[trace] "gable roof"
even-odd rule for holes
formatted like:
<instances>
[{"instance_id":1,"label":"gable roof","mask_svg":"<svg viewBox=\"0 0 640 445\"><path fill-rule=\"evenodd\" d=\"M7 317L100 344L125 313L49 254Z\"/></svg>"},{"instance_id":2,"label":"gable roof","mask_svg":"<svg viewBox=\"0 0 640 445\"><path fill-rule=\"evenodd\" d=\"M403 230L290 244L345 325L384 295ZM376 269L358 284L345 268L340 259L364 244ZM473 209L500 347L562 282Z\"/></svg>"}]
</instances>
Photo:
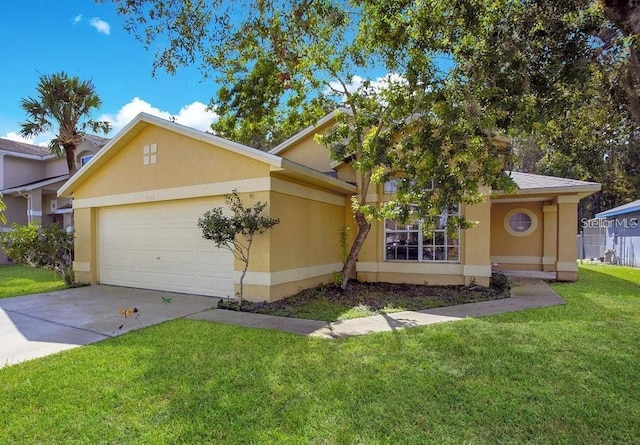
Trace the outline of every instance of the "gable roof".
<instances>
[{"instance_id":1,"label":"gable roof","mask_svg":"<svg viewBox=\"0 0 640 445\"><path fill-rule=\"evenodd\" d=\"M138 134L150 126L156 126L181 135L197 140L270 165L272 171L278 171L287 176L316 183L335 191L343 193L355 193L355 186L284 158L224 139L220 137L173 122L145 113L140 113L114 137L86 164L58 190L58 196L70 196L77 187L90 177L92 173L100 168Z\"/></svg>"},{"instance_id":2,"label":"gable roof","mask_svg":"<svg viewBox=\"0 0 640 445\"><path fill-rule=\"evenodd\" d=\"M100 136L92 134L85 133L83 137L83 139L93 143L94 145L99 146L103 146L111 139L109 138Z\"/></svg>"},{"instance_id":3,"label":"gable roof","mask_svg":"<svg viewBox=\"0 0 640 445\"><path fill-rule=\"evenodd\" d=\"M285 151L294 144L299 141L304 139L310 135L315 133L322 127L334 119L337 113L350 113L350 110L344 108L340 108L328 114L322 118L315 124L297 133L269 151L269 153L277 155Z\"/></svg>"},{"instance_id":4,"label":"gable roof","mask_svg":"<svg viewBox=\"0 0 640 445\"><path fill-rule=\"evenodd\" d=\"M634 212L640 212L640 199L614 208L601 212L595 215L596 218L606 218Z\"/></svg>"},{"instance_id":5,"label":"gable roof","mask_svg":"<svg viewBox=\"0 0 640 445\"><path fill-rule=\"evenodd\" d=\"M600 190L601 184L597 183L563 178L543 175L510 171L504 172L509 175L515 183L518 189L517 194L555 193L562 192L572 192L592 194Z\"/></svg>"},{"instance_id":6,"label":"gable roof","mask_svg":"<svg viewBox=\"0 0 640 445\"><path fill-rule=\"evenodd\" d=\"M34 159L43 159L41 160L52 158L53 156L47 148L3 138L0 138L0 152L10 155Z\"/></svg>"}]
</instances>

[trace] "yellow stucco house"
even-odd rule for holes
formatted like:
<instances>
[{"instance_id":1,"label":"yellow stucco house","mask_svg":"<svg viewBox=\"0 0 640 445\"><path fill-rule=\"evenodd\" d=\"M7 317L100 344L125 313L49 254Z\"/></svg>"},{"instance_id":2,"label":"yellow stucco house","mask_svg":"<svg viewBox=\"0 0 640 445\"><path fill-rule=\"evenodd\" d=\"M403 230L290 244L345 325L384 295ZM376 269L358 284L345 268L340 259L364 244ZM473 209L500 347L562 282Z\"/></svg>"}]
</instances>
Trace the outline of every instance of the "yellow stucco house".
<instances>
[{"instance_id":1,"label":"yellow stucco house","mask_svg":"<svg viewBox=\"0 0 640 445\"><path fill-rule=\"evenodd\" d=\"M59 190L59 196L73 198L76 237L74 268L77 282L98 283L224 297L236 295L241 265L225 250L202 238L196 220L211 208L224 205L224 194L236 188L245 202L267 201L266 215L279 218L281 223L255 240L245 281L245 297L255 301L274 301L308 287L332 281L333 273L341 269L340 234L344 227L353 227L349 198L357 193L354 170L348 164L331 162L327 150L314 141L314 136L333 124L332 114L267 153L146 114L140 114ZM481 204L460 206L452 205L448 212L462 212L478 224L450 238L444 229L447 213L442 213L443 228L424 234L418 223L408 226L389 221L375 222L357 262L358 280L439 284L488 284L494 262L507 269L555 272L559 280L577 279L576 250L577 205L580 199L599 190L600 184L513 172L518 191L510 196L496 191ZM379 185L367 198L370 202L390 199L394 184Z\"/></svg>"}]
</instances>

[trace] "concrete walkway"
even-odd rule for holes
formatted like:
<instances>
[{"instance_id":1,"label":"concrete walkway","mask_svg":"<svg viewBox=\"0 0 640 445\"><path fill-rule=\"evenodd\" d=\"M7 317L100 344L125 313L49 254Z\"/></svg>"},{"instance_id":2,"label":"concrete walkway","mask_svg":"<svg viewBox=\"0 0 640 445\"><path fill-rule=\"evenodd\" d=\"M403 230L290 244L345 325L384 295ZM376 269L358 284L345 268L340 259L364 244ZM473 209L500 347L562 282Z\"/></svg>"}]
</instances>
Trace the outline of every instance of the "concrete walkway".
<instances>
[{"instance_id":1,"label":"concrete walkway","mask_svg":"<svg viewBox=\"0 0 640 445\"><path fill-rule=\"evenodd\" d=\"M327 338L336 338L391 331L405 328L459 320L468 317L476 317L563 304L566 302L550 288L547 283L539 279L523 278L512 278L511 298L418 311L407 311L328 323L321 321L238 312L214 309L192 315L186 318L252 327L272 329L299 334Z\"/></svg>"},{"instance_id":2,"label":"concrete walkway","mask_svg":"<svg viewBox=\"0 0 640 445\"><path fill-rule=\"evenodd\" d=\"M511 298L414 312L408 311L329 323L320 321L230 311L216 309L218 298L206 297L101 285L84 287L49 293L0 299L0 367L51 354L102 340L133 330L176 318L185 318L275 330L324 338L339 338L458 320L468 317L482 316L565 303L544 281L537 279L514 278ZM126 318L119 311L136 307L137 312Z\"/></svg>"}]
</instances>

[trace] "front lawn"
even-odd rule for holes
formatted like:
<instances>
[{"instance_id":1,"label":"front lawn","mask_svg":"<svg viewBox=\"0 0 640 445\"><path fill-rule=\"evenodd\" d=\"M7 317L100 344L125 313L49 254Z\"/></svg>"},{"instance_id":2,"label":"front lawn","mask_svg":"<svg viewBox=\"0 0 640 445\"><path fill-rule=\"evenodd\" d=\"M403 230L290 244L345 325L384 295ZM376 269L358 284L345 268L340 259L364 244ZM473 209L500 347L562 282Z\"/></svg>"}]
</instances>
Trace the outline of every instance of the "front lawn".
<instances>
[{"instance_id":1,"label":"front lawn","mask_svg":"<svg viewBox=\"0 0 640 445\"><path fill-rule=\"evenodd\" d=\"M339 444L364 443L440 444L447 443L568 443L573 444L636 443L640 434L640 270L619 267L583 266L577 283L552 285L568 302L564 305L337 340L325 340L272 331L178 319L92 345L0 370L0 443L316 443Z\"/></svg>"},{"instance_id":2,"label":"front lawn","mask_svg":"<svg viewBox=\"0 0 640 445\"><path fill-rule=\"evenodd\" d=\"M22 265L11 265L7 266L0 266L0 298L5 298L23 295L53 291L67 288L62 279L52 270L40 268L33 268Z\"/></svg>"}]
</instances>

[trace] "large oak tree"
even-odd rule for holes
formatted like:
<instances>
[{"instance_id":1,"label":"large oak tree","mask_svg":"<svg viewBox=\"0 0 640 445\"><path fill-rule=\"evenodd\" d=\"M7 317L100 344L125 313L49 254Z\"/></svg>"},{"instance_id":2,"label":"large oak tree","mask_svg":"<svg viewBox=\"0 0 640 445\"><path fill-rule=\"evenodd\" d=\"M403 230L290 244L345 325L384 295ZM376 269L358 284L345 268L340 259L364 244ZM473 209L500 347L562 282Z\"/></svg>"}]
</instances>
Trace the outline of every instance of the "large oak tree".
<instances>
[{"instance_id":1,"label":"large oak tree","mask_svg":"<svg viewBox=\"0 0 640 445\"><path fill-rule=\"evenodd\" d=\"M420 20L442 20L437 12L408 8L405 12L415 19L410 32L403 33L403 52L391 53L386 49L394 44L398 29L381 30L378 21L385 21L385 15L404 6L402 2L385 2L386 10L378 10L367 2L342 2L327 0L232 2L190 0L181 2L128 0L119 2L119 12L128 17L127 27L135 32L148 47L155 46L160 40L168 44L159 48L154 68L175 72L179 66L199 63L206 76L213 75L221 85L215 105L222 118L213 129L223 136L243 140L265 136L273 126L298 127L315 121L325 113L329 102L344 110L336 114L336 125L320 139L337 162L349 162L357 172L358 195L351 200L357 232L343 269L343 288L354 273L357 257L370 229L372 219L390 217L405 221L418 217L433 222L450 203L474 203L484 199L481 187L508 188L511 181L503 174L507 152L496 137L495 115L487 111L469 89L447 73L437 62L438 43L418 34ZM397 200L381 204L366 202L370 188L391 178L398 178ZM451 225L470 227L470 222L461 217L449 220Z\"/></svg>"},{"instance_id":2,"label":"large oak tree","mask_svg":"<svg viewBox=\"0 0 640 445\"><path fill-rule=\"evenodd\" d=\"M246 141L276 141L269 129L294 129L318 119L332 102L348 111L337 114L337 125L321 139L336 161L350 162L358 172L359 193L352 204L359 231L344 268L345 280L351 273L372 218L432 218L450 202L475 202L481 198L480 185L508 188L501 171L508 156L500 136L531 141L542 149L540 168L581 179L611 181L609 193L620 188L637 165L629 161L628 151L635 146L640 114L634 19L636 11L618 2L583 0L443 0L421 1L397 0L312 0L208 1L113 0L127 20L126 25L149 48L157 48L154 68L174 73L180 66L196 64L222 86L213 104L223 117L213 129L223 136ZM365 202L369 187L400 174L397 200L381 206ZM615 160L619 174L607 178L602 173ZM467 228L468 221L455 222Z\"/></svg>"}]
</instances>

